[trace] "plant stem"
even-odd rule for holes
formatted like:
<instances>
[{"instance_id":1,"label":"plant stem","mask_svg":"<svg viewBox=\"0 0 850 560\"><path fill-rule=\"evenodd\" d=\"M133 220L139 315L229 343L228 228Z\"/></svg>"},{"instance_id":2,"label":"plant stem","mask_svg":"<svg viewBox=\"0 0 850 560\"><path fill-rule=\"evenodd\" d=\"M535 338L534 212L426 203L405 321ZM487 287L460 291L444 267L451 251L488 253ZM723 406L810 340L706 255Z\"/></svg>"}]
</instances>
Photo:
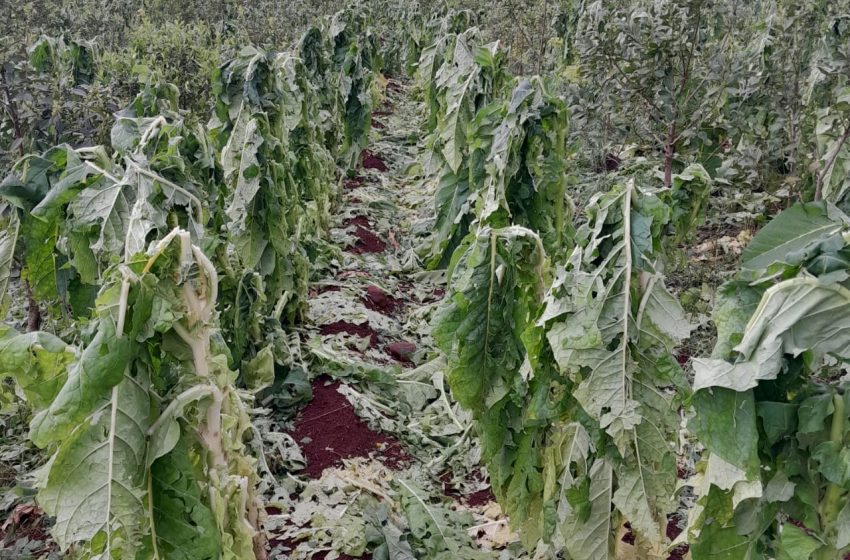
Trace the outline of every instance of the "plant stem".
<instances>
[{"instance_id":1,"label":"plant stem","mask_svg":"<svg viewBox=\"0 0 850 560\"><path fill-rule=\"evenodd\" d=\"M850 124L848 124L832 155L822 170L817 174L816 181L816 189L814 199L816 201L822 200L823 194L823 184L825 175L827 174L834 164L843 146L850 137Z\"/></svg>"},{"instance_id":2,"label":"plant stem","mask_svg":"<svg viewBox=\"0 0 850 560\"><path fill-rule=\"evenodd\" d=\"M669 188L672 184L672 168L675 151L676 131L676 124L674 120L669 125L664 151L664 186Z\"/></svg>"},{"instance_id":3,"label":"plant stem","mask_svg":"<svg viewBox=\"0 0 850 560\"><path fill-rule=\"evenodd\" d=\"M821 523L823 530L823 534L828 535L832 541L835 523L844 503L845 489L839 485L830 482L827 487L821 506ZM843 396L837 393L833 397L834 412L832 418L830 430L830 441L839 446L844 445L845 417L845 408ZM818 560L823 560L837 558L837 553L830 544L818 550L817 555Z\"/></svg>"},{"instance_id":4,"label":"plant stem","mask_svg":"<svg viewBox=\"0 0 850 560\"><path fill-rule=\"evenodd\" d=\"M27 332L39 331L41 324L41 313L38 304L33 295L31 287L28 281L24 281L27 299Z\"/></svg>"},{"instance_id":5,"label":"plant stem","mask_svg":"<svg viewBox=\"0 0 850 560\"><path fill-rule=\"evenodd\" d=\"M149 502L147 510L148 516L148 520L151 530L151 536L153 560L160 560L160 557L158 547L158 539L156 531L156 527L154 514L153 501L152 472L149 467L146 472L148 500Z\"/></svg>"},{"instance_id":6,"label":"plant stem","mask_svg":"<svg viewBox=\"0 0 850 560\"><path fill-rule=\"evenodd\" d=\"M634 186L633 179L626 183L626 190L624 194L623 210L624 246L623 250L625 262L624 285L623 289L624 299L622 315L623 325L623 330L621 348L622 361L620 366L622 371L623 409L626 409L626 400L631 397L629 387L629 381L627 376L629 344L629 318L631 314L631 287L633 259L631 248L631 223L630 216L631 212L632 192Z\"/></svg>"},{"instance_id":7,"label":"plant stem","mask_svg":"<svg viewBox=\"0 0 850 560\"><path fill-rule=\"evenodd\" d=\"M0 79L2 82L4 93L6 100L6 107L13 126L16 141L18 141L18 150L21 157L25 155L25 149L22 129L18 115L15 101L10 91L8 84L8 80L4 66L0 65Z\"/></svg>"}]
</instances>

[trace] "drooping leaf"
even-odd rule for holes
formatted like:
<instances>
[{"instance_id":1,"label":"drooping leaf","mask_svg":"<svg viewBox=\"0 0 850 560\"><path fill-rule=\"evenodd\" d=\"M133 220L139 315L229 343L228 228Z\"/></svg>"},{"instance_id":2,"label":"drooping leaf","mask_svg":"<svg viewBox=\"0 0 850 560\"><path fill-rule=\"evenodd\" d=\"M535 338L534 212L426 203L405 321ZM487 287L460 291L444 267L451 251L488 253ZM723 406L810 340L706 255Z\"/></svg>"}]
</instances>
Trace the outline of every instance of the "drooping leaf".
<instances>
[{"instance_id":1,"label":"drooping leaf","mask_svg":"<svg viewBox=\"0 0 850 560\"><path fill-rule=\"evenodd\" d=\"M65 382L67 373L66 369L74 362L77 353L60 339L48 333L36 332L22 334L7 326L0 324L0 378L12 377L24 393L27 401L37 410L49 405Z\"/></svg>"},{"instance_id":2,"label":"drooping leaf","mask_svg":"<svg viewBox=\"0 0 850 560\"><path fill-rule=\"evenodd\" d=\"M158 548L161 555L180 560L214 560L221 557L220 535L217 529L215 516L209 505L204 503L199 484L194 475L195 468L191 461L187 440L180 440L170 453L154 462L151 471L153 494L147 499L153 501L154 521L157 527Z\"/></svg>"},{"instance_id":3,"label":"drooping leaf","mask_svg":"<svg viewBox=\"0 0 850 560\"><path fill-rule=\"evenodd\" d=\"M780 263L793 266L798 265L814 252L821 244L831 242L840 231L848 226L847 219L831 205L822 202L796 205L780 214L766 226L755 236L742 255L742 265L745 270L758 272L766 269L775 263Z\"/></svg>"},{"instance_id":4,"label":"drooping leaf","mask_svg":"<svg viewBox=\"0 0 850 560\"><path fill-rule=\"evenodd\" d=\"M68 432L52 461L45 485L39 492L38 499L45 511L57 519L52 533L59 545L66 548L77 542L93 541L93 548L99 549L108 557L134 554L138 543L145 531L146 518L144 505L146 432L150 424L150 397L147 388L121 370L123 380L107 391L91 414Z\"/></svg>"},{"instance_id":5,"label":"drooping leaf","mask_svg":"<svg viewBox=\"0 0 850 560\"><path fill-rule=\"evenodd\" d=\"M9 216L0 218L0 261L0 315L5 316L8 309L10 292L9 289L9 284L12 273L13 261L19 233L20 223L16 212L11 208L0 205L0 215L7 211Z\"/></svg>"},{"instance_id":6,"label":"drooping leaf","mask_svg":"<svg viewBox=\"0 0 850 560\"><path fill-rule=\"evenodd\" d=\"M101 329L89 345L83 351L79 359L69 367L67 380L46 409L37 414L32 420L30 436L37 445L43 447L63 440L82 422L97 410L101 410L110 399L112 389L123 381L135 348L134 342L117 334L115 324L107 320L102 323Z\"/></svg>"}]
</instances>

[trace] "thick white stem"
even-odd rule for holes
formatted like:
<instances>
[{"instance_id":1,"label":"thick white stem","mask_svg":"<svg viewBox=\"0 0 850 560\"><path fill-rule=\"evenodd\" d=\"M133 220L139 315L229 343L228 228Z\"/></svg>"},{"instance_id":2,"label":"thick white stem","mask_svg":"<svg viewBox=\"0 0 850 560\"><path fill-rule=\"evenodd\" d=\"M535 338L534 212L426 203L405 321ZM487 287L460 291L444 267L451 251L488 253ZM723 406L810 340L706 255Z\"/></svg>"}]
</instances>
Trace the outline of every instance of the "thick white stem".
<instances>
[{"instance_id":1,"label":"thick white stem","mask_svg":"<svg viewBox=\"0 0 850 560\"><path fill-rule=\"evenodd\" d=\"M211 456L213 465L218 468L226 468L227 463L222 444L221 423L221 419L224 396L220 390L216 390L213 394L213 399L206 412L207 419L206 426L201 429L201 436L204 441Z\"/></svg>"},{"instance_id":2,"label":"thick white stem","mask_svg":"<svg viewBox=\"0 0 850 560\"><path fill-rule=\"evenodd\" d=\"M107 448L108 457L107 476L107 491L105 512L106 516L106 549L109 554L111 550L111 540L112 528L111 523L112 513L111 509L113 478L115 439L117 428L117 419L120 381L119 384L112 388L111 396L110 419ZM122 283L118 306L118 316L116 328L116 338L121 339L124 335L124 327L128 304L130 280L125 270L122 270L124 277ZM128 376L129 362L125 367L124 376Z\"/></svg>"},{"instance_id":3,"label":"thick white stem","mask_svg":"<svg viewBox=\"0 0 850 560\"><path fill-rule=\"evenodd\" d=\"M151 536L153 560L160 560L160 555L158 549L158 540L153 509L153 500L152 477L150 469L149 467L147 470L147 489L149 506L147 509L148 517L148 521L151 528Z\"/></svg>"},{"instance_id":4,"label":"thick white stem","mask_svg":"<svg viewBox=\"0 0 850 560\"><path fill-rule=\"evenodd\" d=\"M192 250L194 256L197 262L207 275L207 282L208 292L205 296L205 303L201 311L201 320L208 321L211 317L214 311L217 301L218 291L218 275L214 265L206 255L197 247L193 245Z\"/></svg>"},{"instance_id":5,"label":"thick white stem","mask_svg":"<svg viewBox=\"0 0 850 560\"><path fill-rule=\"evenodd\" d=\"M160 126L166 123L165 118L161 115L159 115L151 122L145 132L141 137L139 143L139 147L144 147L148 143L155 132L159 130Z\"/></svg>"}]
</instances>

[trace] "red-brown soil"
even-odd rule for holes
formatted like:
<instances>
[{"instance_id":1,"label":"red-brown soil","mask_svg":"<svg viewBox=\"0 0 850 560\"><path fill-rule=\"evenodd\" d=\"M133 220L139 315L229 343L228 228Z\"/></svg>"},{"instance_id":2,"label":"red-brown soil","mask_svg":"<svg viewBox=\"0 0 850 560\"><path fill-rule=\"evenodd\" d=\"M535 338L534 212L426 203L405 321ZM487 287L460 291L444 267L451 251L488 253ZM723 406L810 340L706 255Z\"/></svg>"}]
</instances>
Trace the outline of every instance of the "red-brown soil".
<instances>
[{"instance_id":1,"label":"red-brown soil","mask_svg":"<svg viewBox=\"0 0 850 560\"><path fill-rule=\"evenodd\" d=\"M682 544L677 547L672 551L667 560L684 560L686 556L689 551L689 544Z\"/></svg>"},{"instance_id":2,"label":"red-brown soil","mask_svg":"<svg viewBox=\"0 0 850 560\"><path fill-rule=\"evenodd\" d=\"M339 321L320 326L319 330L321 335L331 335L343 333L364 338L368 337L370 340L370 347L375 348L378 346L379 340L378 334L373 330L367 322L356 324L345 321Z\"/></svg>"},{"instance_id":3,"label":"red-brown soil","mask_svg":"<svg viewBox=\"0 0 850 560\"><path fill-rule=\"evenodd\" d=\"M370 284L367 288L367 292L365 296L362 300L364 304L368 309L387 315L391 315L395 313L403 303L376 286Z\"/></svg>"},{"instance_id":4,"label":"red-brown soil","mask_svg":"<svg viewBox=\"0 0 850 560\"><path fill-rule=\"evenodd\" d=\"M330 378L321 377L312 382L313 398L297 415L292 436L301 447L307 461L306 474L311 478L319 478L325 468L342 466L342 459L357 457L366 457L374 453L375 457L389 468L397 470L410 463L411 459L401 446L397 440L387 435L373 431L357 416L348 400L338 392L340 381L329 382Z\"/></svg>"},{"instance_id":5,"label":"red-brown soil","mask_svg":"<svg viewBox=\"0 0 850 560\"><path fill-rule=\"evenodd\" d=\"M666 529L666 535L668 539L673 540L681 534L683 530L679 525L680 519L676 513L672 515L668 516L668 521ZM667 560L683 560L689 549L687 543L674 548Z\"/></svg>"},{"instance_id":6,"label":"red-brown soil","mask_svg":"<svg viewBox=\"0 0 850 560\"><path fill-rule=\"evenodd\" d=\"M489 487L466 496L461 495L456 489L450 486L451 476L451 472L445 471L438 475L438 479L442 484L442 490L445 495L454 498L455 500L465 502L468 506L475 507L485 505L496 499Z\"/></svg>"},{"instance_id":7,"label":"red-brown soil","mask_svg":"<svg viewBox=\"0 0 850 560\"><path fill-rule=\"evenodd\" d=\"M324 286L315 287L311 288L308 294L309 298L313 298L321 294L332 292L337 292L341 290L340 286L332 285L322 285Z\"/></svg>"},{"instance_id":8,"label":"red-brown soil","mask_svg":"<svg viewBox=\"0 0 850 560\"><path fill-rule=\"evenodd\" d=\"M367 150L362 151L362 166L366 169L373 169L382 172L388 171L388 168L383 160L378 156Z\"/></svg>"},{"instance_id":9,"label":"red-brown soil","mask_svg":"<svg viewBox=\"0 0 850 560\"><path fill-rule=\"evenodd\" d=\"M350 179L346 179L343 183L344 188L347 190L353 190L361 187L364 185L365 181L364 177L358 176Z\"/></svg>"},{"instance_id":10,"label":"red-brown soil","mask_svg":"<svg viewBox=\"0 0 850 560\"><path fill-rule=\"evenodd\" d=\"M345 554L341 554L338 556L338 560L372 560L372 555L367 552L361 557L352 557ZM324 560L327 556L328 552L320 552L313 555L313 560Z\"/></svg>"},{"instance_id":11,"label":"red-brown soil","mask_svg":"<svg viewBox=\"0 0 850 560\"><path fill-rule=\"evenodd\" d=\"M416 345L410 342L399 341L388 344L385 348L388 354L395 360L404 364L412 364L411 357L415 353L417 348Z\"/></svg>"},{"instance_id":12,"label":"red-brown soil","mask_svg":"<svg viewBox=\"0 0 850 560\"><path fill-rule=\"evenodd\" d=\"M47 519L43 511L35 505L27 504L20 504L12 511L0 528L0 558L7 558L2 551L10 547L14 547L16 541L23 540L30 543L40 543L40 546L30 549L41 557L56 549L56 544L49 536L49 530L45 523Z\"/></svg>"},{"instance_id":13,"label":"red-brown soil","mask_svg":"<svg viewBox=\"0 0 850 560\"><path fill-rule=\"evenodd\" d=\"M668 516L666 531L667 538L672 540L679 536L682 530L678 525L678 518L675 514ZM683 544L672 550L666 560L683 560L689 551L689 545ZM622 542L632 545L635 544L636 539L629 523L623 524L628 530L622 538Z\"/></svg>"},{"instance_id":14,"label":"red-brown soil","mask_svg":"<svg viewBox=\"0 0 850 560\"><path fill-rule=\"evenodd\" d=\"M465 497L465 501L469 506L474 507L485 505L496 500L490 488L486 488L486 489L478 491Z\"/></svg>"},{"instance_id":15,"label":"red-brown soil","mask_svg":"<svg viewBox=\"0 0 850 560\"><path fill-rule=\"evenodd\" d=\"M355 227L354 235L359 239L354 246L347 250L355 254L376 253L383 253L386 249L386 243L377 236L369 227L368 219L364 216L359 216L349 219L344 222L345 227Z\"/></svg>"},{"instance_id":16,"label":"red-brown soil","mask_svg":"<svg viewBox=\"0 0 850 560\"><path fill-rule=\"evenodd\" d=\"M636 541L636 537L632 531L630 523L626 522L624 526L627 530L627 531L620 540L625 543L630 545L634 545Z\"/></svg>"}]
</instances>

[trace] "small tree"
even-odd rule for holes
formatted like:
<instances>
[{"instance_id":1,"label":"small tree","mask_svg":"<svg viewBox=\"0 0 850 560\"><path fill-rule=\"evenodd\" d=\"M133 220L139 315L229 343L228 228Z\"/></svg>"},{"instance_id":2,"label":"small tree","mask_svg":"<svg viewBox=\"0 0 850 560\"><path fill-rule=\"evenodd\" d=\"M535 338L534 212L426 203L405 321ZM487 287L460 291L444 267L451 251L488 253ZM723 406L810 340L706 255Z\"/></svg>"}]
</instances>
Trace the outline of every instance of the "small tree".
<instances>
[{"instance_id":1,"label":"small tree","mask_svg":"<svg viewBox=\"0 0 850 560\"><path fill-rule=\"evenodd\" d=\"M730 5L706 0L677 1L657 0L649 2L597 2L585 7L577 24L575 44L581 76L580 86L575 93L578 115L589 121L597 120L591 128L597 137L592 141L605 151L613 146L636 142L659 153L663 161L663 183L671 187L676 156L678 152L704 150L704 144L716 145L717 139L710 138L703 129L717 125L726 99L724 85L729 81L730 61L727 52L732 44L731 26L725 25L729 18L737 17Z\"/></svg>"}]
</instances>

